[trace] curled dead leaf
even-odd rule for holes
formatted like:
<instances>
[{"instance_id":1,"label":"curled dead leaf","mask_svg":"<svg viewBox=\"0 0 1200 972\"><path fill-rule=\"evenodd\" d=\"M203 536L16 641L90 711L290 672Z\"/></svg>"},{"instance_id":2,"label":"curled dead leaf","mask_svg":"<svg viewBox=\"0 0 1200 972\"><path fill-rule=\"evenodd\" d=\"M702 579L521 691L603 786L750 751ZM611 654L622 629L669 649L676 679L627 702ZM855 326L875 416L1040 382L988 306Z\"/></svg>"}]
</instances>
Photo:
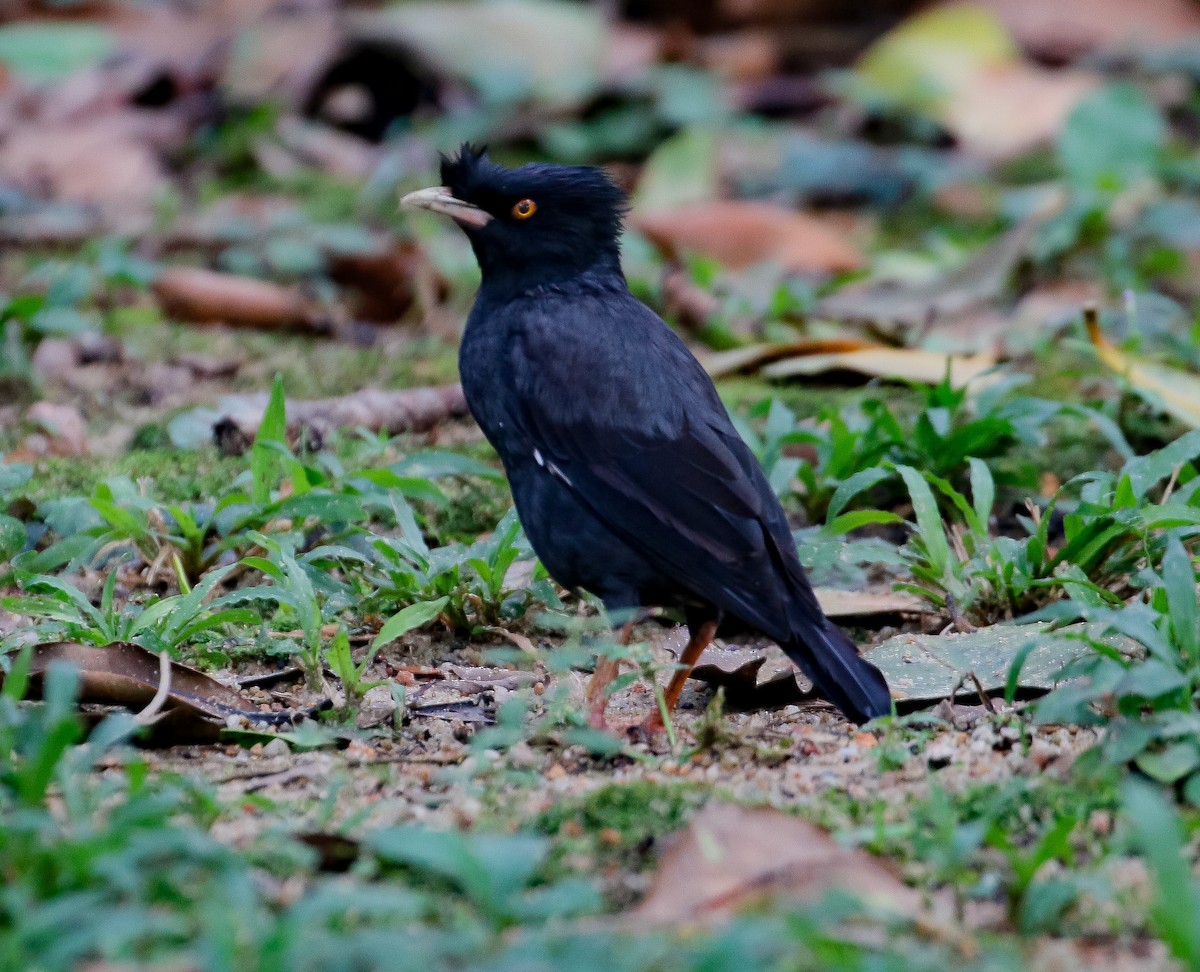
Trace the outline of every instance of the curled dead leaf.
<instances>
[{"instance_id":1,"label":"curled dead leaf","mask_svg":"<svg viewBox=\"0 0 1200 972\"><path fill-rule=\"evenodd\" d=\"M119 642L101 647L69 642L56 642L34 646L30 664L30 685L33 692L39 691L42 678L52 664L69 664L79 671L81 701L124 706L133 709L142 709L154 701L160 690L160 658L135 643ZM239 693L198 670L172 662L170 679L160 713L155 720L154 740L170 743L214 741L230 719L245 720L257 725L286 725L313 714L309 711L261 712Z\"/></svg>"},{"instance_id":2,"label":"curled dead leaf","mask_svg":"<svg viewBox=\"0 0 1200 972\"><path fill-rule=\"evenodd\" d=\"M1021 64L1012 64L982 70L965 81L946 102L939 117L964 150L987 159L1000 161L1017 157L1053 140L1077 104L1100 83L1099 78L1088 73L1055 71Z\"/></svg>"},{"instance_id":3,"label":"curled dead leaf","mask_svg":"<svg viewBox=\"0 0 1200 972\"><path fill-rule=\"evenodd\" d=\"M1054 62L1070 60L1097 49L1146 44L1168 47L1200 32L1200 9L1188 0L1157 0L1137 4L1122 0L1056 0L1052 4L1041 0L969 0L970 4L987 8L1008 28L1021 46L1035 55ZM965 0L954 0L946 6L963 6Z\"/></svg>"},{"instance_id":4,"label":"curled dead leaf","mask_svg":"<svg viewBox=\"0 0 1200 972\"><path fill-rule=\"evenodd\" d=\"M685 831L677 835L661 862L645 898L622 918L622 924L635 931L678 925L707 925L724 920L740 909L766 899L782 897L810 901L832 890L850 893L884 913L916 918L923 914L919 894L904 885L884 862L860 850L845 848L823 830L803 820L771 808L750 809L713 800L698 813Z\"/></svg>"},{"instance_id":5,"label":"curled dead leaf","mask_svg":"<svg viewBox=\"0 0 1200 972\"><path fill-rule=\"evenodd\" d=\"M733 711L754 711L774 709L811 700L814 695L801 687L795 668L779 649L772 647L710 647L703 652L690 676L708 685L713 689L724 688L726 706Z\"/></svg>"},{"instance_id":6,"label":"curled dead leaf","mask_svg":"<svg viewBox=\"0 0 1200 972\"><path fill-rule=\"evenodd\" d=\"M266 281L198 268L174 267L162 271L154 281L153 290L165 313L180 320L197 323L221 323L232 326L274 329L278 328L322 332L328 330L328 322L314 310L299 291Z\"/></svg>"},{"instance_id":7,"label":"curled dead leaf","mask_svg":"<svg viewBox=\"0 0 1200 972\"><path fill-rule=\"evenodd\" d=\"M1085 321L1089 337L1100 359L1104 365L1127 380L1131 388L1147 399L1153 405L1190 427L1200 427L1200 375L1145 360L1123 351L1108 341L1101 332L1097 313L1093 307L1085 311Z\"/></svg>"},{"instance_id":8,"label":"curled dead leaf","mask_svg":"<svg viewBox=\"0 0 1200 972\"><path fill-rule=\"evenodd\" d=\"M936 384L945 379L955 388L974 383L997 365L998 359L994 354L982 353L970 356L953 355L920 349L880 347L837 353L807 355L788 358L765 367L760 371L764 378L777 379L810 376L832 372L847 371L870 378L893 379L931 384Z\"/></svg>"},{"instance_id":9,"label":"curled dead leaf","mask_svg":"<svg viewBox=\"0 0 1200 972\"><path fill-rule=\"evenodd\" d=\"M113 225L128 229L142 228L151 216L154 202L165 181L159 158L145 140L127 126L119 116L106 116L91 122L24 125L14 130L0 145L0 177L38 197L91 204L99 208Z\"/></svg>"},{"instance_id":10,"label":"curled dead leaf","mask_svg":"<svg viewBox=\"0 0 1200 972\"><path fill-rule=\"evenodd\" d=\"M934 326L949 318L954 318L1002 295L1016 267L1025 254L1038 226L1065 205L1067 195L1057 191L1048 194L1036 212L980 249L962 267L928 283L904 286L889 282L865 281L849 285L820 300L814 312L820 317L867 324L883 332Z\"/></svg>"},{"instance_id":11,"label":"curled dead leaf","mask_svg":"<svg viewBox=\"0 0 1200 972\"><path fill-rule=\"evenodd\" d=\"M34 433L45 440L42 452L57 456L68 457L84 455L88 452L88 442L86 426L82 414L72 405L39 400L25 412L25 421L38 427L42 433ZM35 437L30 435L25 446L34 452L40 451L32 447L36 444L29 441Z\"/></svg>"},{"instance_id":12,"label":"curled dead leaf","mask_svg":"<svg viewBox=\"0 0 1200 972\"><path fill-rule=\"evenodd\" d=\"M763 262L773 262L792 272L823 275L860 269L864 264L863 256L844 236L814 216L762 202L719 200L692 204L682 207L635 213L630 223L669 256L675 257L684 252L695 252L713 258L729 269L739 269Z\"/></svg>"},{"instance_id":13,"label":"curled dead leaf","mask_svg":"<svg viewBox=\"0 0 1200 972\"><path fill-rule=\"evenodd\" d=\"M335 253L329 255L329 275L337 284L355 289L358 293L354 308L357 317L372 321L393 321L401 317L411 308L423 285L429 290L429 303L437 304L446 296L448 284L427 261L419 247L411 241L401 241L392 245L365 252Z\"/></svg>"},{"instance_id":14,"label":"curled dead leaf","mask_svg":"<svg viewBox=\"0 0 1200 972\"><path fill-rule=\"evenodd\" d=\"M719 377L739 372L755 371L769 380L847 372L870 378L890 379L936 384L948 377L953 386L960 387L976 382L999 363L997 356L988 352L967 356L910 348L900 348L850 338L830 340L806 340L739 348L709 356L703 361L711 376Z\"/></svg>"}]
</instances>

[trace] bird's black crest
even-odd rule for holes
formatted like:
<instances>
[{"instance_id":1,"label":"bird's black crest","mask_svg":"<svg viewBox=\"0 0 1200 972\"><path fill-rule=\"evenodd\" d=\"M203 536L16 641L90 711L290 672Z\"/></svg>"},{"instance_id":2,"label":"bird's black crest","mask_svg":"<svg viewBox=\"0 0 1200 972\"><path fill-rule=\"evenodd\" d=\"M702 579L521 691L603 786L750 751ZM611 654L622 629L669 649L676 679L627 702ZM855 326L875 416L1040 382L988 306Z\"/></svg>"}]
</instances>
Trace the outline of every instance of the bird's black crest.
<instances>
[{"instance_id":1,"label":"bird's black crest","mask_svg":"<svg viewBox=\"0 0 1200 972\"><path fill-rule=\"evenodd\" d=\"M558 211L569 218L585 218L592 223L596 232L614 239L619 235L622 220L628 208L625 194L602 169L595 167L532 163L511 169L490 160L486 148L464 143L456 156L441 155L441 181L456 197L499 215L519 199L532 198L541 210Z\"/></svg>"},{"instance_id":2,"label":"bird's black crest","mask_svg":"<svg viewBox=\"0 0 1200 972\"><path fill-rule=\"evenodd\" d=\"M463 143L457 156L449 156L439 152L441 181L444 186L451 189L455 196L461 199L469 199L472 188L483 182L487 182L493 169L504 170L487 159L487 145L476 147L469 143Z\"/></svg>"}]
</instances>

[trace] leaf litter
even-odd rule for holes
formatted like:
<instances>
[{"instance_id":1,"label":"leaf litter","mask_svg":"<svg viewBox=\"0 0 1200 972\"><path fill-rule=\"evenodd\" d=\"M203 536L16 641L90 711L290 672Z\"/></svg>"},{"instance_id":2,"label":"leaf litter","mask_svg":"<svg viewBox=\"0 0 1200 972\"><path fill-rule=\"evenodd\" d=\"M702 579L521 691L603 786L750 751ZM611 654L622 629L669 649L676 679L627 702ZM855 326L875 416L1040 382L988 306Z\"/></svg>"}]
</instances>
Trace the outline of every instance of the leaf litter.
<instances>
[{"instance_id":1,"label":"leaf litter","mask_svg":"<svg viewBox=\"0 0 1200 972\"><path fill-rule=\"evenodd\" d=\"M539 2L488 5L506 27L479 49L478 10L463 4L435 23L422 3L347 19L227 6L189 16L146 9L116 32L103 25L75 48L30 66L0 40L0 96L19 89L32 119L23 145L1 103L0 130L19 204L0 215L0 237L23 246L73 246L115 229L150 225L153 191L167 181L267 175L276 194L292 179L328 179L300 193L320 205L337 198L339 180L366 181L373 194L350 218L371 231L340 243L304 224L304 207L252 191L234 207L224 189L215 214L188 210L138 239L137 252L163 264L153 301L115 272L94 303L119 344L116 358L89 360L82 344L59 345L60 376L97 446L95 388L138 376L137 315L168 312L173 327L166 385L215 384L185 389L210 410L192 415L196 445L225 417L233 453L252 445L267 397L220 400L236 377L244 390L278 365L253 334L230 334L238 322L318 332L323 366L336 343L375 342L370 358L422 356L471 286L462 251L407 225L400 232L360 212L382 210L392 175L415 179L434 164L423 136L379 144L384 127L457 105L503 114L508 139L591 158L588 139L626 133L596 153L650 162L617 164L616 176L641 188L643 231L660 249L641 281L653 301L658 267L689 289L698 337L711 340L733 310L746 325L714 369L784 381L811 374L941 384L949 363L952 388L1026 349L1004 326L1022 316L1011 298L1045 291L1044 260L1066 259L1068 273L1087 279L1090 269L1044 247L1063 213L1024 222L1014 199L975 199L971 217L1009 225L961 248L936 274L898 285L875 280L878 219L822 211L854 180L828 180L815 190L774 169L753 193L732 164L755 136L725 123L730 104L834 105L849 118L789 119L783 132L819 160L846 148L899 199L939 188L939 181L994 175L989 161L1053 144L1065 125L1076 145L1059 148L1076 181L1107 178L1089 145L1122 97L1088 102L1106 62L1074 63L1083 52L1173 41L1196 20L1193 8L1167 2L1095 12L1067 2L1053 18L1030 3L991 0L972 13L916 20L880 40L875 54L922 85L933 61L959 61L932 77L942 89L924 110L951 137L952 145L875 145L850 127L861 111L824 79L785 84L778 66L807 63L796 36L768 19L759 38L720 33L725 26L615 25L589 11ZM236 665L249 682L239 691L173 662L168 711L212 729L231 705L244 726L217 743L150 752L147 765L218 781L222 798L246 812L222 814L214 832L237 846L282 820L290 827L320 805L328 819L307 834L326 868L343 870L360 846L336 831L419 822L458 830L495 823L481 799L539 807L615 785L689 783L748 802L821 814L834 794L899 803L930 790L930 774L955 793L981 782L1036 776L1061 779L1099 732L1074 726L1031 726L1014 746L1014 711L998 700L969 707L975 684L998 696L1015 672L1018 695L1044 690L1078 641L1058 635L1010 629L935 636L925 629L943 623L896 594L821 592L823 600L914 702L935 703L928 746L907 743L899 769L887 761L896 730L854 732L804 694L791 671L758 646L716 648L705 662L721 696L689 683L677 723L679 749L670 754L618 740L601 759L558 721L504 743L517 703L535 720L583 706L579 672L544 669L558 643L498 616L472 631L394 644L370 661L358 728L307 721L284 733L260 732L258 716L309 711L318 699L278 680L289 673ZM650 909L683 899L670 921L702 921L773 891L818 895L843 882L914 896L873 858L842 851L825 832L777 811L712 802L662 860L656 879L614 875ZM462 411L451 369L403 389L399 403L357 386L361 367L333 393L289 404L289 418L344 446L335 429L442 432ZM150 706L161 689L159 659L138 645L86 650L85 680L105 701ZM182 150L213 119L181 109L212 89L242 110L268 88L279 100L282 118L254 118L190 172ZM1152 405L1193 424L1167 394L1187 373L1157 366L1091 330L1098 358ZM703 270L704 255L728 266L775 264L768 300L729 294ZM387 33L389 85L413 100L391 116L375 117L380 89L362 69L371 41ZM125 113L162 76L179 99L150 134ZM618 691L613 710L619 723L637 723L656 705L644 680ZM102 55L119 44L137 53L131 81L112 71ZM513 46L536 63L520 77L488 67ZM1151 131L1128 169L1145 174L1164 138ZM171 278L217 287L196 304L171 292ZM738 83L729 101L718 97L693 63ZM669 667L674 653L656 631L647 635L656 666ZM967 24L970 36L948 58L944 24ZM634 100L640 128L603 113L626 98ZM521 651L521 670L491 666L486 651ZM782 833L797 858L782 868L766 838ZM1022 48L1072 65L1054 72L1021 58ZM94 148L97 166L68 172L59 164ZM549 44L529 44L550 24L578 26ZM180 398L160 395L143 416L158 421ZM27 87L91 71L68 89ZM866 269L872 275L848 287L830 274ZM1068 319L1080 298L1068 291L1055 314ZM222 322L201 335L174 322ZM56 352L53 335L40 343L43 366ZM952 357L943 352L952 329L961 331ZM43 454L9 449L8 463ZM976 334L986 314L1001 326ZM506 776L536 775L528 789ZM1135 217L1142 197L1125 193ZM870 38L845 51L847 64Z\"/></svg>"}]
</instances>

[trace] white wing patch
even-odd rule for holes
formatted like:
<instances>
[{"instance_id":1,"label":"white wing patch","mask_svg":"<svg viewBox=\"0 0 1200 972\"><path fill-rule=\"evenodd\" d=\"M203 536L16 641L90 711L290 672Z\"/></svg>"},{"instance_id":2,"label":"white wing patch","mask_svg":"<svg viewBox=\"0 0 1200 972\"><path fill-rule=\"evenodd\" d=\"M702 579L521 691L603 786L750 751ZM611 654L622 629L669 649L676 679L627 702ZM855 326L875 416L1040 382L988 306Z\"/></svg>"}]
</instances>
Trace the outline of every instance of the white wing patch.
<instances>
[{"instance_id":1,"label":"white wing patch","mask_svg":"<svg viewBox=\"0 0 1200 972\"><path fill-rule=\"evenodd\" d=\"M573 486L569 478L561 469L551 462L547 462L539 450L535 447L533 451L533 456L538 465L546 469L550 474L564 482L569 486Z\"/></svg>"}]
</instances>

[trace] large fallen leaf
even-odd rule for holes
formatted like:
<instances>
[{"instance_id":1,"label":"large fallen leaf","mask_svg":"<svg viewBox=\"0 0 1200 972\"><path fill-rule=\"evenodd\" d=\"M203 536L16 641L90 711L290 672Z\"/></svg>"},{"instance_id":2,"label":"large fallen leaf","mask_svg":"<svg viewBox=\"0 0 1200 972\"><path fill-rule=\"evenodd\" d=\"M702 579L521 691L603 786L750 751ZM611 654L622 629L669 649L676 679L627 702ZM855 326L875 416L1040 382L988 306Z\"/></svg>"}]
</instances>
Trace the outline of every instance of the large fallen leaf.
<instances>
[{"instance_id":1,"label":"large fallen leaf","mask_svg":"<svg viewBox=\"0 0 1200 972\"><path fill-rule=\"evenodd\" d=\"M871 324L876 330L889 331L935 326L942 321L955 318L1003 294L1015 269L1027 250L1038 225L1065 204L1065 194L1056 192L1049 195L1033 214L978 251L962 267L928 283L913 285L866 281L845 287L818 301L814 313L822 318Z\"/></svg>"},{"instance_id":2,"label":"large fallen leaf","mask_svg":"<svg viewBox=\"0 0 1200 972\"><path fill-rule=\"evenodd\" d=\"M262 280L191 267L172 267L162 271L153 282L153 290L166 314L180 320L198 323L219 323L231 326L272 329L291 329L322 332L328 330L328 322L298 290Z\"/></svg>"},{"instance_id":3,"label":"large fallen leaf","mask_svg":"<svg viewBox=\"0 0 1200 972\"><path fill-rule=\"evenodd\" d=\"M698 203L678 208L635 213L631 224L670 256L693 251L712 258L731 270L766 262L776 263L789 271L814 274L829 274L859 269L864 265L863 256L842 235L815 217L789 209L761 202L724 200Z\"/></svg>"},{"instance_id":4,"label":"large fallen leaf","mask_svg":"<svg viewBox=\"0 0 1200 972\"><path fill-rule=\"evenodd\" d=\"M823 612L830 618L859 627L867 627L875 623L890 623L905 615L916 615L924 612L927 608L919 599L909 594L890 591L859 591L825 587L816 587L814 592Z\"/></svg>"},{"instance_id":5,"label":"large fallen leaf","mask_svg":"<svg viewBox=\"0 0 1200 972\"><path fill-rule=\"evenodd\" d=\"M528 97L555 106L575 104L595 91L606 59L607 27L603 13L596 7L557 0L495 0L484 3L447 1L392 4L381 10L360 13L350 18L353 35L365 41L398 43L426 60L442 75L467 79L487 99L504 102Z\"/></svg>"},{"instance_id":6,"label":"large fallen leaf","mask_svg":"<svg viewBox=\"0 0 1200 972\"><path fill-rule=\"evenodd\" d=\"M1097 76L1081 72L1062 72L1016 64L982 70L965 81L946 102L938 116L964 148L987 159L1003 160L1017 157L1053 140L1078 104L1099 85Z\"/></svg>"},{"instance_id":7,"label":"large fallen leaf","mask_svg":"<svg viewBox=\"0 0 1200 972\"><path fill-rule=\"evenodd\" d=\"M47 669L54 664L67 664L79 669L81 701L142 708L154 699L160 688L160 658L135 643L120 642L101 647L68 642L38 644L33 650L30 665L31 686L36 692ZM259 711L241 694L195 669L172 662L166 702L159 716L156 735L172 742L211 741L218 738L223 727L231 718L261 725L284 725L311 713Z\"/></svg>"},{"instance_id":8,"label":"large fallen leaf","mask_svg":"<svg viewBox=\"0 0 1200 972\"><path fill-rule=\"evenodd\" d=\"M975 698L978 692L975 677L986 693L1004 691L1013 662L1032 641L1036 644L1022 664L1016 688L1037 695L1056 686L1058 674L1066 664L1090 650L1073 634L1075 627L1052 632L1046 624L1031 625L998 625L963 634L931 635L899 634L862 653L881 670L901 711L919 709L952 696ZM729 708L744 711L777 708L785 705L809 702L818 698L779 648L772 646L709 648L702 655L691 676L715 688L724 688Z\"/></svg>"},{"instance_id":9,"label":"large fallen leaf","mask_svg":"<svg viewBox=\"0 0 1200 972\"><path fill-rule=\"evenodd\" d=\"M1047 624L1028 625L996 625L968 633L939 635L900 634L863 653L884 673L897 703L932 703L948 697L953 693L969 697L978 693L972 674L987 693L1004 690L1014 661L1031 642L1036 643L1020 668L1018 688L1039 692L1051 690L1058 682L1057 675L1066 664L1090 651L1083 642L1070 636L1070 629L1052 632Z\"/></svg>"},{"instance_id":10,"label":"large fallen leaf","mask_svg":"<svg viewBox=\"0 0 1200 972\"><path fill-rule=\"evenodd\" d=\"M860 59L855 68L870 98L881 98L937 118L967 151L997 161L1014 157L1054 138L1076 103L1098 83L1088 74L1037 69L1021 62L1015 41L1000 19L984 7L974 4L958 4L920 12L878 40Z\"/></svg>"},{"instance_id":11,"label":"large fallen leaf","mask_svg":"<svg viewBox=\"0 0 1200 972\"><path fill-rule=\"evenodd\" d=\"M1190 0L1146 0L1136 3L1124 0L953 0L945 6L961 7L967 5L984 7L997 16L1023 48L1041 57L1057 62L1073 59L1096 49L1148 45L1160 48L1182 45L1200 31L1200 9Z\"/></svg>"},{"instance_id":12,"label":"large fallen leaf","mask_svg":"<svg viewBox=\"0 0 1200 972\"><path fill-rule=\"evenodd\" d=\"M783 359L761 369L762 376L769 379L778 379L817 375L830 372L849 371L872 378L893 379L931 384L947 379L953 387L962 387L973 382L998 364L996 355L984 353L971 356L950 355L926 350L880 346L876 348L838 353L807 355Z\"/></svg>"},{"instance_id":13,"label":"large fallen leaf","mask_svg":"<svg viewBox=\"0 0 1200 972\"><path fill-rule=\"evenodd\" d=\"M753 711L774 709L815 699L811 688L803 688L800 683L801 676L783 652L775 647L710 646L701 655L689 676L715 689L724 688L726 705L733 711Z\"/></svg>"},{"instance_id":14,"label":"large fallen leaf","mask_svg":"<svg viewBox=\"0 0 1200 972\"><path fill-rule=\"evenodd\" d=\"M1011 36L1000 21L985 9L975 4L962 4L921 13L905 21L883 36L862 55L854 69L880 92L888 92L897 102L916 107L935 107L959 86L983 70L1015 63L1018 52Z\"/></svg>"},{"instance_id":15,"label":"large fallen leaf","mask_svg":"<svg viewBox=\"0 0 1200 972\"><path fill-rule=\"evenodd\" d=\"M1102 363L1111 370L1124 377L1132 389L1144 397L1152 404L1186 425L1200 428L1200 375L1145 360L1123 351L1109 342L1101 333L1098 319L1093 311L1085 315L1089 337Z\"/></svg>"},{"instance_id":16,"label":"large fallen leaf","mask_svg":"<svg viewBox=\"0 0 1200 972\"><path fill-rule=\"evenodd\" d=\"M113 227L144 228L164 183L164 172L158 156L137 126L118 113L90 120L59 124L31 124L20 126L0 145L0 180L9 181L36 197L84 203L100 208Z\"/></svg>"},{"instance_id":17,"label":"large fallen leaf","mask_svg":"<svg viewBox=\"0 0 1200 972\"><path fill-rule=\"evenodd\" d=\"M849 372L866 377L937 384L948 376L952 385L959 387L972 383L998 364L996 355L983 353L967 356L917 349L895 347L852 339L812 340L756 345L713 354L704 358L705 367L714 378L752 370L771 380L843 372Z\"/></svg>"},{"instance_id":18,"label":"large fallen leaf","mask_svg":"<svg viewBox=\"0 0 1200 972\"><path fill-rule=\"evenodd\" d=\"M677 835L660 864L645 898L623 917L622 923L634 931L683 924L709 924L729 917L738 910L771 898L782 897L810 902L831 891L849 893L879 911L916 919L923 911L918 893L905 886L884 862L864 852L843 847L825 831L801 819L771 808L750 809L713 800L697 813L686 830Z\"/></svg>"},{"instance_id":19,"label":"large fallen leaf","mask_svg":"<svg viewBox=\"0 0 1200 972\"><path fill-rule=\"evenodd\" d=\"M757 369L773 362L794 356L808 354L835 354L881 347L877 343L857 338L848 337L829 339L805 339L793 342L762 343L740 347L705 355L701 358L705 368L714 379Z\"/></svg>"}]
</instances>

